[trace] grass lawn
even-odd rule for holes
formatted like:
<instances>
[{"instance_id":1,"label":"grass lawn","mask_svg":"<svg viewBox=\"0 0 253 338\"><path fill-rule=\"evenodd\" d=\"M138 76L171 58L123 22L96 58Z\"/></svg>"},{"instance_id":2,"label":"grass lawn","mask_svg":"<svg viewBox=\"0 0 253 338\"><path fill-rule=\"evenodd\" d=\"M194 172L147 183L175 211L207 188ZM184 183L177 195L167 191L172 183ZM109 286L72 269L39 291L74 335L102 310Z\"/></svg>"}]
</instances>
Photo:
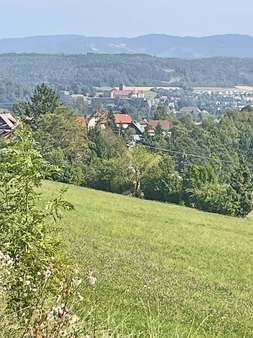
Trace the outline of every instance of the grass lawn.
<instances>
[{"instance_id":1,"label":"grass lawn","mask_svg":"<svg viewBox=\"0 0 253 338\"><path fill-rule=\"evenodd\" d=\"M74 204L75 210L67 213L63 220L64 224L64 235L69 251L78 261L86 276L88 270L96 270L98 281L95 291L87 287L85 300L80 305L87 316L91 308L90 318L95 316L99 326L113 328L119 327L124 333L138 337L253 337L253 220L251 216L244 220L202 212L178 206L137 199L70 186L65 198ZM50 199L64 184L45 182L42 188L43 195Z\"/></svg>"}]
</instances>

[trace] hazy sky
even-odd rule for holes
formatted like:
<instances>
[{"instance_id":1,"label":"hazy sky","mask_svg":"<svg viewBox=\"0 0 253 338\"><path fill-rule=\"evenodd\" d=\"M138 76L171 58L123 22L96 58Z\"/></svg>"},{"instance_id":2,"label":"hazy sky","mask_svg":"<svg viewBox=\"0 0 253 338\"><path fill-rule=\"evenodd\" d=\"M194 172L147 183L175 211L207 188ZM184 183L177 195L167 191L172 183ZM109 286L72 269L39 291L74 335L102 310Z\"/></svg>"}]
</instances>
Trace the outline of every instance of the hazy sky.
<instances>
[{"instance_id":1,"label":"hazy sky","mask_svg":"<svg viewBox=\"0 0 253 338\"><path fill-rule=\"evenodd\" d=\"M0 0L0 38L7 37L39 35L58 34L80 34L92 36L133 36L150 33L164 33L172 35L192 35L197 36L228 33L237 33L253 35L252 15L253 11L253 0L133 0Z\"/></svg>"}]
</instances>

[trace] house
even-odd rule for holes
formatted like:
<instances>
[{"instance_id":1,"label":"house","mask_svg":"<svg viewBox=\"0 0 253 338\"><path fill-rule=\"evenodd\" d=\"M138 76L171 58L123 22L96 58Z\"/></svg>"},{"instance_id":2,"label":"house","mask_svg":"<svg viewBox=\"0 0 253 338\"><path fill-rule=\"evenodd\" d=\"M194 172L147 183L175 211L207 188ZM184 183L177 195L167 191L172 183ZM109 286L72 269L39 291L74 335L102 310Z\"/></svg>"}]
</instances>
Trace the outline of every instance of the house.
<instances>
[{"instance_id":1,"label":"house","mask_svg":"<svg viewBox=\"0 0 253 338\"><path fill-rule=\"evenodd\" d=\"M114 121L117 127L123 129L127 129L133 122L132 117L127 114L120 113L116 113L115 115L114 113Z\"/></svg>"},{"instance_id":2,"label":"house","mask_svg":"<svg viewBox=\"0 0 253 338\"><path fill-rule=\"evenodd\" d=\"M17 124L17 121L15 117L10 113L0 113L0 137L8 137L15 128Z\"/></svg>"},{"instance_id":3,"label":"house","mask_svg":"<svg viewBox=\"0 0 253 338\"><path fill-rule=\"evenodd\" d=\"M141 140L143 136L145 128L141 124L134 122L131 116L127 114L121 113L117 113L113 114L115 126L114 132L119 135L126 135L129 139L129 143L135 143ZM89 130L99 125L101 129L105 129L108 121L109 113L107 112L97 112L87 118L87 126ZM76 119L80 124L85 125L85 117L80 117Z\"/></svg>"},{"instance_id":4,"label":"house","mask_svg":"<svg viewBox=\"0 0 253 338\"><path fill-rule=\"evenodd\" d=\"M100 125L101 129L105 129L108 121L109 113L107 112L97 112L87 117L87 123L88 129L92 129L98 125ZM133 122L131 117L129 115L121 113L117 113L112 115L114 116L114 121L118 129L127 129L129 125Z\"/></svg>"},{"instance_id":5,"label":"house","mask_svg":"<svg viewBox=\"0 0 253 338\"><path fill-rule=\"evenodd\" d=\"M160 127L164 135L169 135L170 131L171 127L172 129L172 125L171 121L167 120L149 120L143 119L140 123L145 129L148 128L148 132L150 136L154 136L155 135L155 131L157 127Z\"/></svg>"},{"instance_id":6,"label":"house","mask_svg":"<svg viewBox=\"0 0 253 338\"><path fill-rule=\"evenodd\" d=\"M128 114L119 113L115 113L117 114L114 114L114 121L118 129L119 133L123 132L128 135L129 138L128 143L131 144L135 144L135 143L140 141L143 137L144 132L145 128L139 123L135 122Z\"/></svg>"},{"instance_id":7,"label":"house","mask_svg":"<svg viewBox=\"0 0 253 338\"><path fill-rule=\"evenodd\" d=\"M141 141L142 140L144 135L145 127L139 123L135 122L133 122L131 126L129 128L133 129L132 130L132 143L134 144Z\"/></svg>"},{"instance_id":8,"label":"house","mask_svg":"<svg viewBox=\"0 0 253 338\"><path fill-rule=\"evenodd\" d=\"M171 121L167 120L148 120L147 124L149 124L147 125L153 128L159 127L163 130L165 131L169 131L172 127L172 125Z\"/></svg>"},{"instance_id":9,"label":"house","mask_svg":"<svg viewBox=\"0 0 253 338\"><path fill-rule=\"evenodd\" d=\"M112 99L119 98L142 98L143 100L144 96L145 98L144 91L142 88L134 87L126 87L122 85L118 88L113 88L111 92L111 97Z\"/></svg>"}]
</instances>

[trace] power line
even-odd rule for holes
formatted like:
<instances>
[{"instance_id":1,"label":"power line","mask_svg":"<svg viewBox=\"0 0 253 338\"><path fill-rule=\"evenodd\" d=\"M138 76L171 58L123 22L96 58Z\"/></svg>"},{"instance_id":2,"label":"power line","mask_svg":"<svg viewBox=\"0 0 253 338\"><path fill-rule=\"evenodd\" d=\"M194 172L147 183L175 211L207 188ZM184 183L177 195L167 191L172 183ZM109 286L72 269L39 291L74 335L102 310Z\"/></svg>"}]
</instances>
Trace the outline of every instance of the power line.
<instances>
[{"instance_id":1,"label":"power line","mask_svg":"<svg viewBox=\"0 0 253 338\"><path fill-rule=\"evenodd\" d=\"M225 164L234 164L234 162L220 159L219 160L213 157L211 157L189 153L184 152L180 151L171 150L169 149L159 148L155 146L145 144L141 144L145 147L150 149L168 153L170 153L183 156L184 157L192 157L205 160L210 160L215 161L220 164L220 162L224 163ZM253 169L253 165L246 165L250 168Z\"/></svg>"}]
</instances>

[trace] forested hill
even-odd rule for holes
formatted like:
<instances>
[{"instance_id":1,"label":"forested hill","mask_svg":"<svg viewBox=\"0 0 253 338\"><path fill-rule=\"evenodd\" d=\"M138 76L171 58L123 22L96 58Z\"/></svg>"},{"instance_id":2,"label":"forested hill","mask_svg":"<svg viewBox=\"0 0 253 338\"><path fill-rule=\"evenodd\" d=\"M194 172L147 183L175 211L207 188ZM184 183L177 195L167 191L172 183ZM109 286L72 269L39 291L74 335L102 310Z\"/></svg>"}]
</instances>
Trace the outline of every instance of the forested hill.
<instances>
[{"instance_id":1,"label":"forested hill","mask_svg":"<svg viewBox=\"0 0 253 338\"><path fill-rule=\"evenodd\" d=\"M188 60L159 58L140 54L136 55L126 54L113 55L105 54L70 55L14 54L4 54L0 56L0 79L13 81L23 85L32 85L44 82L60 86L78 85L83 86L113 86L123 83L127 85L149 85L154 86L179 85L212 86L229 86L243 84L253 84L253 58L242 59L236 58L211 58Z\"/></svg>"},{"instance_id":2,"label":"forested hill","mask_svg":"<svg viewBox=\"0 0 253 338\"><path fill-rule=\"evenodd\" d=\"M229 57L253 57L253 37L245 35L220 35L204 37L185 37L171 36L163 34L151 34L142 36L129 38L109 37L88 37L80 35L66 35L44 36L22 38L0 39L0 53L34 53L57 54L61 53L66 54L85 54L90 52L115 54L122 53L128 53L135 54L142 53L164 57L189 58L216 57L214 56Z\"/></svg>"}]
</instances>

